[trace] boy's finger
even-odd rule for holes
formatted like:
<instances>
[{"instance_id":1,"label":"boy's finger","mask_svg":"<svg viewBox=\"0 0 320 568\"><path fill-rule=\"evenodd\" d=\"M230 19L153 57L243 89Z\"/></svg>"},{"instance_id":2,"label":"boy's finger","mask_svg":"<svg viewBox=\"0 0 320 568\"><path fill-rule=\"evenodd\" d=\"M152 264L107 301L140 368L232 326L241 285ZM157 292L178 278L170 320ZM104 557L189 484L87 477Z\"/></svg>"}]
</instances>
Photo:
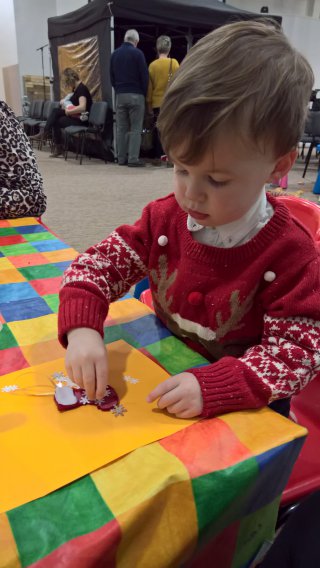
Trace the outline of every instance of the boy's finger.
<instances>
[{"instance_id":1,"label":"boy's finger","mask_svg":"<svg viewBox=\"0 0 320 568\"><path fill-rule=\"evenodd\" d=\"M181 401L181 394L180 390L176 387L165 393L165 394L159 398L157 405L158 405L158 408L163 409L168 407L168 406L176 404Z\"/></svg>"},{"instance_id":2,"label":"boy's finger","mask_svg":"<svg viewBox=\"0 0 320 568\"><path fill-rule=\"evenodd\" d=\"M67 368L69 378L75 382L80 388L84 388L82 373L81 367L75 366L74 365L68 369L68 365ZM70 370L71 368L71 372L70 374Z\"/></svg>"},{"instance_id":3,"label":"boy's finger","mask_svg":"<svg viewBox=\"0 0 320 568\"><path fill-rule=\"evenodd\" d=\"M187 410L185 401L183 401L179 400L178 402L167 406L166 410L171 414L177 414L182 413Z\"/></svg>"},{"instance_id":4,"label":"boy's finger","mask_svg":"<svg viewBox=\"0 0 320 568\"><path fill-rule=\"evenodd\" d=\"M95 367L93 363L91 363L87 362L85 366L84 365L82 370L83 384L86 391L87 396L89 400L95 400L96 382Z\"/></svg>"},{"instance_id":5,"label":"boy's finger","mask_svg":"<svg viewBox=\"0 0 320 568\"><path fill-rule=\"evenodd\" d=\"M96 399L100 400L101 399L105 396L106 389L108 382L108 374L106 361L102 361L104 362L98 362L96 365Z\"/></svg>"},{"instance_id":6,"label":"boy's finger","mask_svg":"<svg viewBox=\"0 0 320 568\"><path fill-rule=\"evenodd\" d=\"M170 377L170 378L159 384L147 397L147 402L151 403L152 402L158 398L164 395L176 387L178 383L175 377Z\"/></svg>"}]
</instances>

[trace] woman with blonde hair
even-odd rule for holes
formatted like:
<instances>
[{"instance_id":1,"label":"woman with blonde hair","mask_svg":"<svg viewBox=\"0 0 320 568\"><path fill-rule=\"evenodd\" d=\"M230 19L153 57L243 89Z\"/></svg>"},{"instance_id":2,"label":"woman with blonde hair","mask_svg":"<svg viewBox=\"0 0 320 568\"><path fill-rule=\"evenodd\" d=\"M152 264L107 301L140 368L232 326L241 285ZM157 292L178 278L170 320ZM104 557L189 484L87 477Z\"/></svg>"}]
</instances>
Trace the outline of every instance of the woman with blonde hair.
<instances>
[{"instance_id":1,"label":"woman with blonde hair","mask_svg":"<svg viewBox=\"0 0 320 568\"><path fill-rule=\"evenodd\" d=\"M170 57L169 55L171 48L171 40L169 36L162 35L157 39L156 46L158 58L149 65L149 82L147 98L148 109L153 115L156 121L159 114L161 105L164 97L165 92L174 74L180 66L177 60ZM154 128L154 148L155 158L160 159L163 152L157 128Z\"/></svg>"},{"instance_id":2,"label":"woman with blonde hair","mask_svg":"<svg viewBox=\"0 0 320 568\"><path fill-rule=\"evenodd\" d=\"M65 88L69 89L73 92L67 101L63 98L60 102L60 108L53 109L47 121L43 132L31 137L32 140L42 140L47 138L52 128L53 131L54 151L51 157L57 157L63 153L63 147L61 143L61 129L73 125L84 125L80 119L81 113L85 112L89 113L92 103L92 98L90 92L86 86L82 83L78 74L73 68L66 68L62 74L62 82Z\"/></svg>"}]
</instances>

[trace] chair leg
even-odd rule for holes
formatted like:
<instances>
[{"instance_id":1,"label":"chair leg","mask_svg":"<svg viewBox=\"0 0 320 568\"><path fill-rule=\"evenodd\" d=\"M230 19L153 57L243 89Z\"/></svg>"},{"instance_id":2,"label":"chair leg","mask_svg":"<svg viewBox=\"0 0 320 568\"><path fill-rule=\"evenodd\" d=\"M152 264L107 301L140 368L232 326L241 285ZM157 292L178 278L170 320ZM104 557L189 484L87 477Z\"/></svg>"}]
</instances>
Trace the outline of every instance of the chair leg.
<instances>
[{"instance_id":1,"label":"chair leg","mask_svg":"<svg viewBox=\"0 0 320 568\"><path fill-rule=\"evenodd\" d=\"M310 160L313 148L314 148L315 144L312 142L310 144L306 158L304 171L302 177L304 178L306 174L307 170Z\"/></svg>"},{"instance_id":2,"label":"chair leg","mask_svg":"<svg viewBox=\"0 0 320 568\"><path fill-rule=\"evenodd\" d=\"M82 165L83 153L84 153L85 141L85 137L86 139L85 131L82 135L81 146L80 161L80 165Z\"/></svg>"},{"instance_id":3,"label":"chair leg","mask_svg":"<svg viewBox=\"0 0 320 568\"><path fill-rule=\"evenodd\" d=\"M64 155L65 161L67 160L68 156L68 151L69 137L68 133L65 132L65 138L64 151Z\"/></svg>"},{"instance_id":4,"label":"chair leg","mask_svg":"<svg viewBox=\"0 0 320 568\"><path fill-rule=\"evenodd\" d=\"M77 146L76 155L76 159L77 161L79 156L80 150L81 134L78 134L76 138L77 138Z\"/></svg>"}]
</instances>

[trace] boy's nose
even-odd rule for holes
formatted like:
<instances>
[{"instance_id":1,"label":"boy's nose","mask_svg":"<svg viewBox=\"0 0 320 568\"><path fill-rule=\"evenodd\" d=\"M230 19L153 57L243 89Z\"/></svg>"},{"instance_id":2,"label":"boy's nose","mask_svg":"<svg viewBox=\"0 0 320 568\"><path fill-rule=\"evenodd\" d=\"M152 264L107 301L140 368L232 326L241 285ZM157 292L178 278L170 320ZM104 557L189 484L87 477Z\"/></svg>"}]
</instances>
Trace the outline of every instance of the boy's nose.
<instances>
[{"instance_id":1,"label":"boy's nose","mask_svg":"<svg viewBox=\"0 0 320 568\"><path fill-rule=\"evenodd\" d=\"M205 193L200 182L196 180L188 179L186 183L185 190L185 194L188 199L192 200L203 201L205 198Z\"/></svg>"}]
</instances>

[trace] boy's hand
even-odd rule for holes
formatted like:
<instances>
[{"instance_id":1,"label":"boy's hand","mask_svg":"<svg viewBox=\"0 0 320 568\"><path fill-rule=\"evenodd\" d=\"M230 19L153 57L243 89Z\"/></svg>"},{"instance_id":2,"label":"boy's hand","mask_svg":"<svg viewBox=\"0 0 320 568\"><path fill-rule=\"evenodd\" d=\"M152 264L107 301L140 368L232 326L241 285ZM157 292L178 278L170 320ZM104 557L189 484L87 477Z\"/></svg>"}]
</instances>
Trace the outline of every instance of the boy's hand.
<instances>
[{"instance_id":1,"label":"boy's hand","mask_svg":"<svg viewBox=\"0 0 320 568\"><path fill-rule=\"evenodd\" d=\"M147 397L147 402L152 402L158 398L158 407L161 409L165 409L170 413L174 414L179 418L192 418L201 414L203 406L202 396L200 386L196 378L192 373L184 372L170 378L159 384Z\"/></svg>"},{"instance_id":2,"label":"boy's hand","mask_svg":"<svg viewBox=\"0 0 320 568\"><path fill-rule=\"evenodd\" d=\"M65 363L67 372L71 380L86 390L87 397L91 400L102 399L105 395L106 388L108 383L108 371L107 352L102 338L98 332L89 328L78 328L71 330L68 334L68 345Z\"/></svg>"}]
</instances>

